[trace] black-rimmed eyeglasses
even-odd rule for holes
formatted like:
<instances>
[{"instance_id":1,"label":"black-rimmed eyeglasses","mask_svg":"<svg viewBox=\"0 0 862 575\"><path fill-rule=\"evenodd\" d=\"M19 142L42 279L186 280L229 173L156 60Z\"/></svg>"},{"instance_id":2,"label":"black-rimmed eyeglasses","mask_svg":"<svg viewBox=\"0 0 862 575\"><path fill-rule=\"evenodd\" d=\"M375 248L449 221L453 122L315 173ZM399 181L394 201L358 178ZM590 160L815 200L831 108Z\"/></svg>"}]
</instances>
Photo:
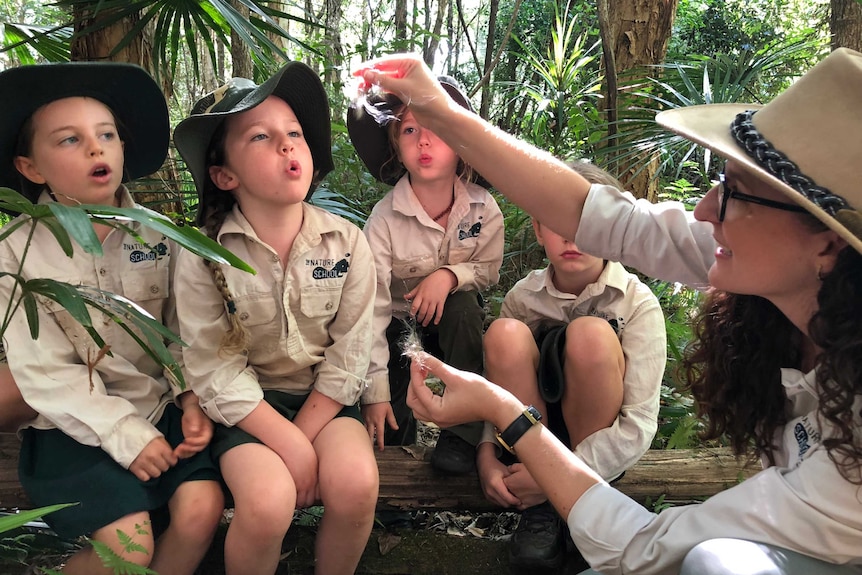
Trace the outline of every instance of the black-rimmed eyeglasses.
<instances>
[{"instance_id":1,"label":"black-rimmed eyeglasses","mask_svg":"<svg viewBox=\"0 0 862 575\"><path fill-rule=\"evenodd\" d=\"M782 210L786 211L803 213L808 211L806 209L796 204L771 200L741 192L726 182L726 176L724 171L719 173L719 181L722 187L720 199L719 215L718 221L723 222L725 217L728 200L732 198L742 201Z\"/></svg>"}]
</instances>

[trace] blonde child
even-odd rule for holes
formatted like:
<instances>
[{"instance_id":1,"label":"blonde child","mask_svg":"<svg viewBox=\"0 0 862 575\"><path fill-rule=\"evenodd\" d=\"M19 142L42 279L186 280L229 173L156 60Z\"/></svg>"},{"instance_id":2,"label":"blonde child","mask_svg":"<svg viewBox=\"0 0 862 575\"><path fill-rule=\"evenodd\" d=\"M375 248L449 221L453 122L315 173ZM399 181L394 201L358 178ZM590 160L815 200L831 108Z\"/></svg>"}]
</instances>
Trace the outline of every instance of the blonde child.
<instances>
[{"instance_id":1,"label":"blonde child","mask_svg":"<svg viewBox=\"0 0 862 575\"><path fill-rule=\"evenodd\" d=\"M304 64L292 61L262 85L238 77L196 103L193 113L175 129L174 140L194 178L199 194L198 223L206 227L206 233L256 268L257 276L219 267L190 255L181 259L177 279L178 294L191 300L179 313L189 379L207 414L217 423L212 448L236 508L225 541L225 563L227 575L275 573L283 539L296 509L321 500L325 508L315 543L316 573L331 575L354 573L372 528L379 479L373 451L357 405L366 385L375 284L371 252L360 228L303 201L332 167L328 98L318 76Z\"/></svg>"},{"instance_id":2,"label":"blonde child","mask_svg":"<svg viewBox=\"0 0 862 575\"><path fill-rule=\"evenodd\" d=\"M209 546L223 511L223 498L207 446L213 430L192 391L183 392L118 324L91 308L95 328L110 347L111 354L97 359L100 349L81 326L55 301L38 299L39 339L31 339L25 310L17 308L4 333L9 369L26 403L39 414L21 429L20 480L34 506L73 502L79 505L45 516L46 521L61 537L91 536L127 560L162 574L192 574ZM0 185L19 189L33 201L74 205L82 203L129 207L134 203L122 181L156 172L166 156L169 134L167 107L159 87L143 69L131 65L78 63L20 67L0 72L0 99L4 104ZM18 219L8 225L19 227L0 243L0 270L30 279L49 278L109 291L127 298L177 330L171 276L177 247L155 231L131 222L135 237L103 225L93 226L104 250L101 256L85 253L78 245L69 259L47 227ZM112 573L88 546L69 559L63 572L81 574ZM7 310L21 295L9 277L0 282L0 304ZM125 550L118 532L128 534L141 549ZM169 518L169 525L155 542L153 532Z\"/></svg>"},{"instance_id":3,"label":"blonde child","mask_svg":"<svg viewBox=\"0 0 862 575\"><path fill-rule=\"evenodd\" d=\"M481 373L484 312L479 292L498 281L503 252L503 219L499 207L485 188L472 182L472 170L431 131L421 127L403 103L391 96L370 101L371 113L349 112L347 124L351 140L372 176L395 187L375 205L364 230L374 253L377 276L377 296L374 308L374 343L369 375L375 401L391 399L396 424L384 434L384 414L391 418L393 412L384 413L379 402L367 409L369 431L381 447L386 444L408 444L416 441L416 423L405 401L409 382L409 360L402 356L399 343L415 328L426 350L464 370ZM475 423L441 431L431 462L438 470L455 475L474 469L475 446L481 434L482 424ZM469 109L469 101L452 78L441 77L442 85L457 103Z\"/></svg>"},{"instance_id":4,"label":"blonde child","mask_svg":"<svg viewBox=\"0 0 862 575\"><path fill-rule=\"evenodd\" d=\"M655 296L635 275L628 273L622 265L581 252L577 246L533 218L534 232L550 263L547 268L532 272L508 291L499 318L490 325L484 340L486 377L545 414L544 423L564 443L608 482L620 476L646 452L656 431L660 388L666 360L666 337L663 313ZM565 538L562 522L528 470L520 463L507 464L497 459L501 448L489 423L478 450L477 463L483 489L489 500L499 505L524 510L510 544L510 559L513 565L557 567L564 558ZM621 188L621 184L605 171L583 160L569 165L591 182Z\"/></svg>"}]
</instances>

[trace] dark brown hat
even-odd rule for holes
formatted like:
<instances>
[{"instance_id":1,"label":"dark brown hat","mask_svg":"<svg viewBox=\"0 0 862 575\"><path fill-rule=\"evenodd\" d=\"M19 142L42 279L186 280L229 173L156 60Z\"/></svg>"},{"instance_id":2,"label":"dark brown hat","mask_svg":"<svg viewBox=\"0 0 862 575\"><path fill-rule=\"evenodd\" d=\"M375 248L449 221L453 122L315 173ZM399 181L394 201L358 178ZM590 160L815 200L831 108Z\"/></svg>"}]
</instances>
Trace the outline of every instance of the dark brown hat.
<instances>
[{"instance_id":1,"label":"dark brown hat","mask_svg":"<svg viewBox=\"0 0 862 575\"><path fill-rule=\"evenodd\" d=\"M3 112L0 128L0 186L18 190L32 201L37 201L38 186L22 186L22 177L13 164L20 132L25 123L39 108L56 100L73 97L86 97L96 99L110 108L115 117L120 138L124 143L124 180L137 178L154 173L161 167L167 155L170 133L167 105L162 91L153 79L144 69L132 64L104 62L74 62L66 63L31 65L8 69L0 73L0 108Z\"/></svg>"},{"instance_id":2,"label":"dark brown hat","mask_svg":"<svg viewBox=\"0 0 862 575\"><path fill-rule=\"evenodd\" d=\"M331 152L331 124L328 97L318 75L304 63L295 61L289 63L273 76L259 86L246 78L235 78L199 100L193 108L190 116L181 122L174 131L174 142L193 177L199 197L198 216L198 225L204 224L201 220L206 213L205 183L209 177L206 164L207 155L213 136L227 117L255 108L271 95L281 98L292 108L301 126L312 155L316 175L306 198L310 197L316 186L334 167Z\"/></svg>"},{"instance_id":3,"label":"dark brown hat","mask_svg":"<svg viewBox=\"0 0 862 575\"><path fill-rule=\"evenodd\" d=\"M402 106L402 100L391 94L383 94L369 98L361 109L353 107L347 111L347 125L349 136L360 158L366 166L370 174L379 181L393 186L404 174L406 170L399 161L390 161L394 154L388 135L388 125L396 120L395 111ZM454 101L466 109L473 111L471 104L455 79L448 76L439 76L438 81Z\"/></svg>"}]
</instances>

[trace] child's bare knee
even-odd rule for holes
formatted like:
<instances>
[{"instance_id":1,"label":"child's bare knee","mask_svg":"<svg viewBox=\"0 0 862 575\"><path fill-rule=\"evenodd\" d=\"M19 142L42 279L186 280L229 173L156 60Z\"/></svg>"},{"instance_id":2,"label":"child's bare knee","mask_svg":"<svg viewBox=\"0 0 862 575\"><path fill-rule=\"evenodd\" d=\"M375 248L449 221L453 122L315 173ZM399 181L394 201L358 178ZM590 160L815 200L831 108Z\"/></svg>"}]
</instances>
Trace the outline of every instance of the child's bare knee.
<instances>
[{"instance_id":1,"label":"child's bare knee","mask_svg":"<svg viewBox=\"0 0 862 575\"><path fill-rule=\"evenodd\" d=\"M590 316L584 316L571 321L566 331L566 340L565 353L567 362L571 361L587 365L604 362L613 358L616 364L616 356L621 353L621 345L614 329L607 321L601 318Z\"/></svg>"},{"instance_id":2,"label":"child's bare knee","mask_svg":"<svg viewBox=\"0 0 862 575\"><path fill-rule=\"evenodd\" d=\"M485 334L483 341L484 352L486 362L497 363L511 361L515 358L519 359L532 348L535 348L535 343L529 327L521 321L510 318L501 318L492 322Z\"/></svg>"}]
</instances>

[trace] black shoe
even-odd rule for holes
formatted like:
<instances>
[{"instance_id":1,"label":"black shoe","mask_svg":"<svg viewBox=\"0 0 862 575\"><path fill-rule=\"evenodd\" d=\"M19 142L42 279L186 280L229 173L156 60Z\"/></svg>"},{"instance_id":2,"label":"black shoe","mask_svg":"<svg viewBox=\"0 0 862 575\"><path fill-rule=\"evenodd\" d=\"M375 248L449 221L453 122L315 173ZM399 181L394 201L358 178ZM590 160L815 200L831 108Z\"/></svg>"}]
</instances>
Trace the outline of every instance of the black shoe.
<instances>
[{"instance_id":1,"label":"black shoe","mask_svg":"<svg viewBox=\"0 0 862 575\"><path fill-rule=\"evenodd\" d=\"M565 557L565 545L561 520L551 505L547 502L527 509L522 513L518 526L512 536L509 548L510 565L514 566L534 568L538 567L549 568L557 568L561 566Z\"/></svg>"},{"instance_id":2,"label":"black shoe","mask_svg":"<svg viewBox=\"0 0 862 575\"><path fill-rule=\"evenodd\" d=\"M475 447L449 430L441 430L434 450L429 461L433 468L444 473L454 475L461 475L469 473L474 469L476 456Z\"/></svg>"}]
</instances>

